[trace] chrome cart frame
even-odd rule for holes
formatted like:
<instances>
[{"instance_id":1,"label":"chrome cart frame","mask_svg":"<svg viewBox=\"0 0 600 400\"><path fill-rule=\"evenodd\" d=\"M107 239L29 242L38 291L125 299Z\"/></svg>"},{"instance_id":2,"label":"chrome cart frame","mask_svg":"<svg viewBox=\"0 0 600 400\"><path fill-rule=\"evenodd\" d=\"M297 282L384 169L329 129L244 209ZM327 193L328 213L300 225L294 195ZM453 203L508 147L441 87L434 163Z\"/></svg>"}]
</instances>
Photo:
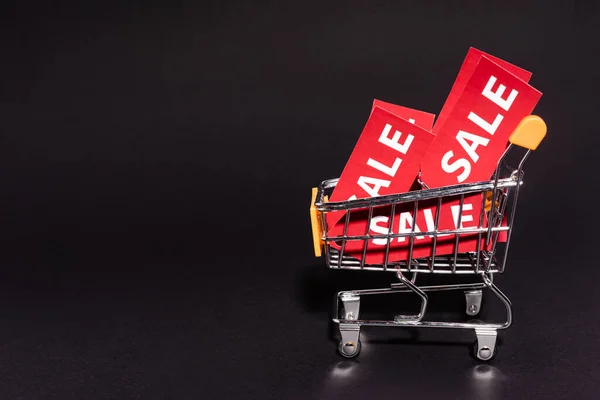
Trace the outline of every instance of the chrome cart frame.
<instances>
[{"instance_id":1,"label":"chrome cart frame","mask_svg":"<svg viewBox=\"0 0 600 400\"><path fill-rule=\"evenodd\" d=\"M333 322L338 324L341 336L338 349L341 355L348 358L356 357L361 351L360 330L363 326L443 328L460 329L474 329L476 337L473 354L481 361L491 360L496 354L497 331L508 328L512 323L512 306L510 300L494 283L494 274L504 273L516 209L519 189L523 181L523 166L532 150L536 149L546 133L546 126L538 116L528 116L521 122L511 137L509 145L498 163L492 179L488 181L435 188L428 188L419 180L423 189L406 193L338 202L327 202L327 197L336 186L338 179L326 180L313 190L313 200L311 204L311 215L315 245L315 253L319 256L323 245L326 263L329 268L343 270L369 270L393 272L400 281L387 288L341 291L337 295ZM466 302L466 315L476 316L481 308L483 288L487 288L505 305L507 319L499 323L471 322L450 322L425 320L428 303L427 292L460 290L464 291ZM376 207L390 206L390 222L394 220L397 206L408 204L414 208L415 216L419 205L422 201L437 201L434 231L416 232L414 223L410 232L397 233L369 234L368 229ZM362 296L399 293L412 292L420 297L421 305L417 314L397 314L393 320L378 320L360 319L360 301ZM459 227L466 195L481 194L482 203L478 227L444 230L438 230L442 200L459 199ZM441 274L478 276L482 282L440 285L420 286L416 283L418 274ZM386 239L384 263L378 264L366 264L364 260L367 250L367 242L374 239ZM352 212L368 210L367 233L353 237L347 234ZM389 261L390 243L393 238L408 237L408 258L403 261ZM329 236L326 217L327 213L345 211L344 231L341 236ZM432 236L431 257L416 259L412 258L415 237L425 235ZM449 255L435 255L438 236L451 235L454 242L454 253ZM516 169L507 168L504 161L514 145L527 148ZM478 235L477 251L466 253L458 253L459 240L465 235ZM362 258L349 257L344 249L349 240L364 243ZM498 245L501 231L507 235L503 251ZM332 246L333 241L340 250Z\"/></svg>"}]
</instances>

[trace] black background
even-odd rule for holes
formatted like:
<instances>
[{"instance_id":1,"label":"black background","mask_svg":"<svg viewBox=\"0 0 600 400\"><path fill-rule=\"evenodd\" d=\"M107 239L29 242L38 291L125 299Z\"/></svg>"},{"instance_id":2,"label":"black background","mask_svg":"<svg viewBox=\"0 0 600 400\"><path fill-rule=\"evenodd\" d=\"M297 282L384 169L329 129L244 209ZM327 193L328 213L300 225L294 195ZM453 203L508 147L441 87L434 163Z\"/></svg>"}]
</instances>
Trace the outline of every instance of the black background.
<instances>
[{"instance_id":1,"label":"black background","mask_svg":"<svg viewBox=\"0 0 600 400\"><path fill-rule=\"evenodd\" d=\"M597 398L599 349L597 234L597 120L599 82L598 7L584 2L493 4L482 2L300 2L126 3L107 1L94 5L22 2L2 10L0 70L0 233L0 399L58 398L417 398ZM353 362L339 358L328 320L335 290L386 285L391 275L329 271L313 256L308 216L309 190L323 179L338 176L365 122L374 97L438 114L470 45L534 71L531 84L545 93L535 111L548 122L549 136L529 160L507 271L497 282L515 303L515 324L501 333L498 358L484 367L468 356L473 332L364 330L362 355ZM439 297L445 311L460 312L464 306L460 296ZM501 317L500 309L488 301L482 317Z\"/></svg>"}]
</instances>

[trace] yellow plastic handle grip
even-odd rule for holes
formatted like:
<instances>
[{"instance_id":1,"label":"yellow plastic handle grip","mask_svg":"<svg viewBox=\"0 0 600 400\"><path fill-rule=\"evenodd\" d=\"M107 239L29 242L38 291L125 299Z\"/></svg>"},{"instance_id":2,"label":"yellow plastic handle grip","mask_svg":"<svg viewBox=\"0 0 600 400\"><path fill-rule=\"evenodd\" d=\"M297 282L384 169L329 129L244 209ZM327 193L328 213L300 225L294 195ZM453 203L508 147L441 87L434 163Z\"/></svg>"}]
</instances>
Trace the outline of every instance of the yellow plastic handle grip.
<instances>
[{"instance_id":1,"label":"yellow plastic handle grip","mask_svg":"<svg viewBox=\"0 0 600 400\"><path fill-rule=\"evenodd\" d=\"M315 203L318 192L318 190L316 187L312 189L312 196L310 208L310 215L313 239L314 251L316 257L321 257L322 253L322 247L323 243L321 237L322 239L322 226L319 220L320 212L316 208Z\"/></svg>"},{"instance_id":2,"label":"yellow plastic handle grip","mask_svg":"<svg viewBox=\"0 0 600 400\"><path fill-rule=\"evenodd\" d=\"M545 122L538 116L530 115L521 120L521 121L515 129L509 139L512 144L532 150L536 150L538 146L546 135L547 129Z\"/></svg>"}]
</instances>

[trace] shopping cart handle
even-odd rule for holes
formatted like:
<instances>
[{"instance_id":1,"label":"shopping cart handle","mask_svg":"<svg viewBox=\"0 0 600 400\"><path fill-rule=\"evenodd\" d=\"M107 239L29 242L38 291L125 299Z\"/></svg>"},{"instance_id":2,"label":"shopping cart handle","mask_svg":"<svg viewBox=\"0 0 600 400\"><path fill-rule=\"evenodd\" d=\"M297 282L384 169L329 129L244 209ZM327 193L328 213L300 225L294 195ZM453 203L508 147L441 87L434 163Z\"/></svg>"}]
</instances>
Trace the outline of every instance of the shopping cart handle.
<instances>
[{"instance_id":1,"label":"shopping cart handle","mask_svg":"<svg viewBox=\"0 0 600 400\"><path fill-rule=\"evenodd\" d=\"M321 257L323 241L322 240L322 226L319 218L321 214L317 209L315 205L316 200L318 192L318 190L315 186L312 190L312 196L310 208L310 213L312 232L313 239L314 251L316 257Z\"/></svg>"},{"instance_id":2,"label":"shopping cart handle","mask_svg":"<svg viewBox=\"0 0 600 400\"><path fill-rule=\"evenodd\" d=\"M521 120L521 121L515 129L509 139L510 143L531 150L536 150L538 146L546 135L547 128L545 123L539 116L529 115Z\"/></svg>"}]
</instances>

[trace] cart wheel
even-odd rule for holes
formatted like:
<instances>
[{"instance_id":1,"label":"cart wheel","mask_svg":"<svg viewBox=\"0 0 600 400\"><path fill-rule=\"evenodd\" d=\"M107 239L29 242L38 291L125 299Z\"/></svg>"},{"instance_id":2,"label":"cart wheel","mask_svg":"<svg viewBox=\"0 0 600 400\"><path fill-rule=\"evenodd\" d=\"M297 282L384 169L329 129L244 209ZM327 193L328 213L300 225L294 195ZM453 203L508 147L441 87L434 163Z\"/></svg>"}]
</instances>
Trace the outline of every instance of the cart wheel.
<instances>
[{"instance_id":1,"label":"cart wheel","mask_svg":"<svg viewBox=\"0 0 600 400\"><path fill-rule=\"evenodd\" d=\"M338 351L343 357L348 358L353 358L359 355L359 354L361 350L361 342L359 339L357 343L351 342L344 343L343 341L340 341L338 347Z\"/></svg>"},{"instance_id":2,"label":"cart wheel","mask_svg":"<svg viewBox=\"0 0 600 400\"><path fill-rule=\"evenodd\" d=\"M483 347L479 348L478 340L474 340L473 347L472 349L474 358L480 361L488 362L492 360L496 357L497 353L497 347L494 346L494 349L492 350L488 347Z\"/></svg>"}]
</instances>

